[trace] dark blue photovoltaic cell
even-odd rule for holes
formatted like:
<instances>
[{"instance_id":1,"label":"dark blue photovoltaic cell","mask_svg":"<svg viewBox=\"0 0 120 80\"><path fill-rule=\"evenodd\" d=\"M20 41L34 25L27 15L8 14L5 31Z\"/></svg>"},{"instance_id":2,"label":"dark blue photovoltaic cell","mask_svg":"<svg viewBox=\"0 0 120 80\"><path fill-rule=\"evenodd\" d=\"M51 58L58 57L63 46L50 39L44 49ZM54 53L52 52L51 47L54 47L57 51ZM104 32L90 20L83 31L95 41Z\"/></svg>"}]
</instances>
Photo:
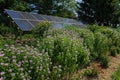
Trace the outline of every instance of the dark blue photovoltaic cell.
<instances>
[{"instance_id":1,"label":"dark blue photovoltaic cell","mask_svg":"<svg viewBox=\"0 0 120 80\"><path fill-rule=\"evenodd\" d=\"M29 19L36 20L38 19L36 18L31 14L27 12L20 12L20 14L24 16L25 19Z\"/></svg>"},{"instance_id":2,"label":"dark blue photovoltaic cell","mask_svg":"<svg viewBox=\"0 0 120 80\"><path fill-rule=\"evenodd\" d=\"M50 16L44 15L40 15L43 16L46 20L51 21L53 21L53 18Z\"/></svg>"},{"instance_id":3,"label":"dark blue photovoltaic cell","mask_svg":"<svg viewBox=\"0 0 120 80\"><path fill-rule=\"evenodd\" d=\"M8 10L4 10L7 12L7 15L8 13L11 18L16 18L23 19L24 18L18 11Z\"/></svg>"},{"instance_id":4,"label":"dark blue photovoltaic cell","mask_svg":"<svg viewBox=\"0 0 120 80\"><path fill-rule=\"evenodd\" d=\"M41 20L47 20L45 19L39 14L32 14L36 19Z\"/></svg>"},{"instance_id":5,"label":"dark blue photovoltaic cell","mask_svg":"<svg viewBox=\"0 0 120 80\"><path fill-rule=\"evenodd\" d=\"M18 25L21 30L26 31L31 31L32 30L32 26L28 21L24 20L20 20L14 19L15 23Z\"/></svg>"}]
</instances>

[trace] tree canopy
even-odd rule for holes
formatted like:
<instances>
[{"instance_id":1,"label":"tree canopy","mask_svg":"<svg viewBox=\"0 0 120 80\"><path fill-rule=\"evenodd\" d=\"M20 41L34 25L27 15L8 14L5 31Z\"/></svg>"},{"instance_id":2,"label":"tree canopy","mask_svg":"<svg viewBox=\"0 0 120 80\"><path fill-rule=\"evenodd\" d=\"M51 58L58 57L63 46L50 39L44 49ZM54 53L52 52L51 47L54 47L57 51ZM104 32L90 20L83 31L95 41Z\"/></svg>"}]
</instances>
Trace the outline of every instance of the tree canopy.
<instances>
[{"instance_id":1,"label":"tree canopy","mask_svg":"<svg viewBox=\"0 0 120 80\"><path fill-rule=\"evenodd\" d=\"M116 25L119 24L118 18L120 15L120 1L118 0L82 0L82 2L78 2L77 7L78 7L78 11L77 11L79 19L83 19L82 20L87 22L90 23L96 23L100 25L114 26L118 26Z\"/></svg>"}]
</instances>

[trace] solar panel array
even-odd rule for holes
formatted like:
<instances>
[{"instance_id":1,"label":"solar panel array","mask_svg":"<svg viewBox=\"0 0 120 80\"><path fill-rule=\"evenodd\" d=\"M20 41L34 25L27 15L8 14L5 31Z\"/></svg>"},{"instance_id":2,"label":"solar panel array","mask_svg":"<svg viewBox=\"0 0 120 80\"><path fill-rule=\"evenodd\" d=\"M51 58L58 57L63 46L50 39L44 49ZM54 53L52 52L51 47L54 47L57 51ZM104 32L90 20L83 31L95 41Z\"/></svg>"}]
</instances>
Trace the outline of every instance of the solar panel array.
<instances>
[{"instance_id":1,"label":"solar panel array","mask_svg":"<svg viewBox=\"0 0 120 80\"><path fill-rule=\"evenodd\" d=\"M39 22L47 20L48 21L52 22L52 26L55 27L61 28L62 27L65 25L73 25L82 26L84 25L80 22L76 20L72 19L64 18L53 16L44 15L40 14L34 14L26 12L17 11L11 10L5 10L5 11L14 21L22 31L31 31L33 27L35 27Z\"/></svg>"}]
</instances>

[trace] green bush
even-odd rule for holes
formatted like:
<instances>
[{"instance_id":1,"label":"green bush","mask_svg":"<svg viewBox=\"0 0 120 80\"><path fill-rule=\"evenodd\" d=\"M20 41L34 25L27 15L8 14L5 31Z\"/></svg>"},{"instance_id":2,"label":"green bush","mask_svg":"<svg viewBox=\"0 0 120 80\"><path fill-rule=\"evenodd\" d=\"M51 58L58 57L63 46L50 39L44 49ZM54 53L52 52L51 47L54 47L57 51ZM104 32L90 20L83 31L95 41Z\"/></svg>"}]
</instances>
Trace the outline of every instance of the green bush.
<instances>
[{"instance_id":1,"label":"green bush","mask_svg":"<svg viewBox=\"0 0 120 80\"><path fill-rule=\"evenodd\" d=\"M86 47L88 47L86 48L90 50L90 57L94 50L94 41L95 43L94 39L95 40L93 32L90 31L90 30L83 28L76 27L72 26L67 26L64 28L70 31L74 31L74 34L77 33L78 38L82 38L83 40L83 45Z\"/></svg>"},{"instance_id":2,"label":"green bush","mask_svg":"<svg viewBox=\"0 0 120 80\"><path fill-rule=\"evenodd\" d=\"M5 35L11 32L11 31L10 27L6 26L3 24L1 24L0 27L0 33L1 35Z\"/></svg>"},{"instance_id":3,"label":"green bush","mask_svg":"<svg viewBox=\"0 0 120 80\"><path fill-rule=\"evenodd\" d=\"M49 33L48 33L49 35L41 41L38 41L38 44L37 42L39 50L43 49L48 52L49 55L51 59L52 63L52 65L56 66L57 65L61 65L62 72L62 76L63 75L67 73L71 73L78 69L78 68L82 68L89 60L89 51L84 47L81 39L77 38L78 37L74 34L70 34L70 32L65 31L67 30L60 29L56 30L56 28L54 32L54 28L53 31ZM52 32L55 33L56 33L58 34L52 34ZM62 34L61 32L62 30ZM57 33L58 31L59 33Z\"/></svg>"},{"instance_id":4,"label":"green bush","mask_svg":"<svg viewBox=\"0 0 120 80\"><path fill-rule=\"evenodd\" d=\"M4 47L3 46L6 42L4 39L4 37L0 35L0 48Z\"/></svg>"},{"instance_id":5,"label":"green bush","mask_svg":"<svg viewBox=\"0 0 120 80\"><path fill-rule=\"evenodd\" d=\"M116 70L112 76L112 80L120 80L120 67L118 67L117 72Z\"/></svg>"},{"instance_id":6,"label":"green bush","mask_svg":"<svg viewBox=\"0 0 120 80\"><path fill-rule=\"evenodd\" d=\"M99 32L106 36L108 39L109 50L111 53L111 55L115 56L116 54L120 53L119 48L120 46L119 42L120 44L120 37L119 32L114 29L105 27L106 28L101 28L95 31L98 32Z\"/></svg>"},{"instance_id":7,"label":"green bush","mask_svg":"<svg viewBox=\"0 0 120 80\"><path fill-rule=\"evenodd\" d=\"M7 37L4 37L0 35L0 48L1 48L6 44L10 44L10 45L15 43L15 41Z\"/></svg>"},{"instance_id":8,"label":"green bush","mask_svg":"<svg viewBox=\"0 0 120 80\"><path fill-rule=\"evenodd\" d=\"M107 55L104 55L100 56L100 63L103 68L107 68L109 65L110 59Z\"/></svg>"},{"instance_id":9,"label":"green bush","mask_svg":"<svg viewBox=\"0 0 120 80\"><path fill-rule=\"evenodd\" d=\"M39 23L32 29L34 30L32 30L34 35L38 37L43 37L44 33L46 33L50 27L51 25L51 23L47 21L43 21Z\"/></svg>"},{"instance_id":10,"label":"green bush","mask_svg":"<svg viewBox=\"0 0 120 80\"><path fill-rule=\"evenodd\" d=\"M87 28L88 29L93 32L94 32L102 27L103 26L93 25L88 25Z\"/></svg>"},{"instance_id":11,"label":"green bush","mask_svg":"<svg viewBox=\"0 0 120 80\"><path fill-rule=\"evenodd\" d=\"M84 76L91 77L97 77L98 76L98 72L99 73L97 68L92 68L94 69L88 68L90 69L86 69L84 73Z\"/></svg>"},{"instance_id":12,"label":"green bush","mask_svg":"<svg viewBox=\"0 0 120 80\"><path fill-rule=\"evenodd\" d=\"M99 32L95 32L94 36L95 34L95 42L94 47L94 51L93 55L96 55L97 53L96 59L98 59L99 60L102 55L109 55L107 54L108 52L108 39L105 37L107 36L105 36ZM95 57L94 56L94 58L95 58Z\"/></svg>"}]
</instances>

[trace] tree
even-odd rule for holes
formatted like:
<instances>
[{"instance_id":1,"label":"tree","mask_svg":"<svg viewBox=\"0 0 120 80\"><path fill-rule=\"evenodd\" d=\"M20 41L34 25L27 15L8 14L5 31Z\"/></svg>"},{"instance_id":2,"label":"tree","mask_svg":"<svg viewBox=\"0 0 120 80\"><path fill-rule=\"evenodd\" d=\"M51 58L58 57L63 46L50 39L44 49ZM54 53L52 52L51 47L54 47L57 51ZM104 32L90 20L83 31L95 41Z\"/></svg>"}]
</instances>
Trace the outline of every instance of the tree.
<instances>
[{"instance_id":1,"label":"tree","mask_svg":"<svg viewBox=\"0 0 120 80\"><path fill-rule=\"evenodd\" d=\"M4 13L4 9L8 9L9 7L13 6L13 5L15 2L15 0L0 0L0 14L3 14Z\"/></svg>"},{"instance_id":2,"label":"tree","mask_svg":"<svg viewBox=\"0 0 120 80\"><path fill-rule=\"evenodd\" d=\"M45 1L47 0L43 0L38 4L37 8L38 6L39 13L46 14L52 14L53 7L54 3L53 5L53 0Z\"/></svg>"},{"instance_id":3,"label":"tree","mask_svg":"<svg viewBox=\"0 0 120 80\"><path fill-rule=\"evenodd\" d=\"M4 9L10 9L14 10L25 11L29 9L29 6L27 2L20 0L0 0L0 20L1 18L0 23L8 24L9 22L7 17L5 13L4 15Z\"/></svg>"},{"instance_id":4,"label":"tree","mask_svg":"<svg viewBox=\"0 0 120 80\"><path fill-rule=\"evenodd\" d=\"M65 1L61 0L53 0L45 1L47 0L42 0L38 6L39 12L39 13L46 14L54 15L59 16L66 17L70 17L74 15L74 12L76 8L76 1L74 0L63 0Z\"/></svg>"},{"instance_id":5,"label":"tree","mask_svg":"<svg viewBox=\"0 0 120 80\"><path fill-rule=\"evenodd\" d=\"M77 11L79 19L83 19L82 20L87 22L90 23L96 23L100 25L115 26L118 24L118 16L120 16L120 5L119 7L120 1L118 0L83 0L82 2L78 2L77 8L78 6L78 11Z\"/></svg>"}]
</instances>

